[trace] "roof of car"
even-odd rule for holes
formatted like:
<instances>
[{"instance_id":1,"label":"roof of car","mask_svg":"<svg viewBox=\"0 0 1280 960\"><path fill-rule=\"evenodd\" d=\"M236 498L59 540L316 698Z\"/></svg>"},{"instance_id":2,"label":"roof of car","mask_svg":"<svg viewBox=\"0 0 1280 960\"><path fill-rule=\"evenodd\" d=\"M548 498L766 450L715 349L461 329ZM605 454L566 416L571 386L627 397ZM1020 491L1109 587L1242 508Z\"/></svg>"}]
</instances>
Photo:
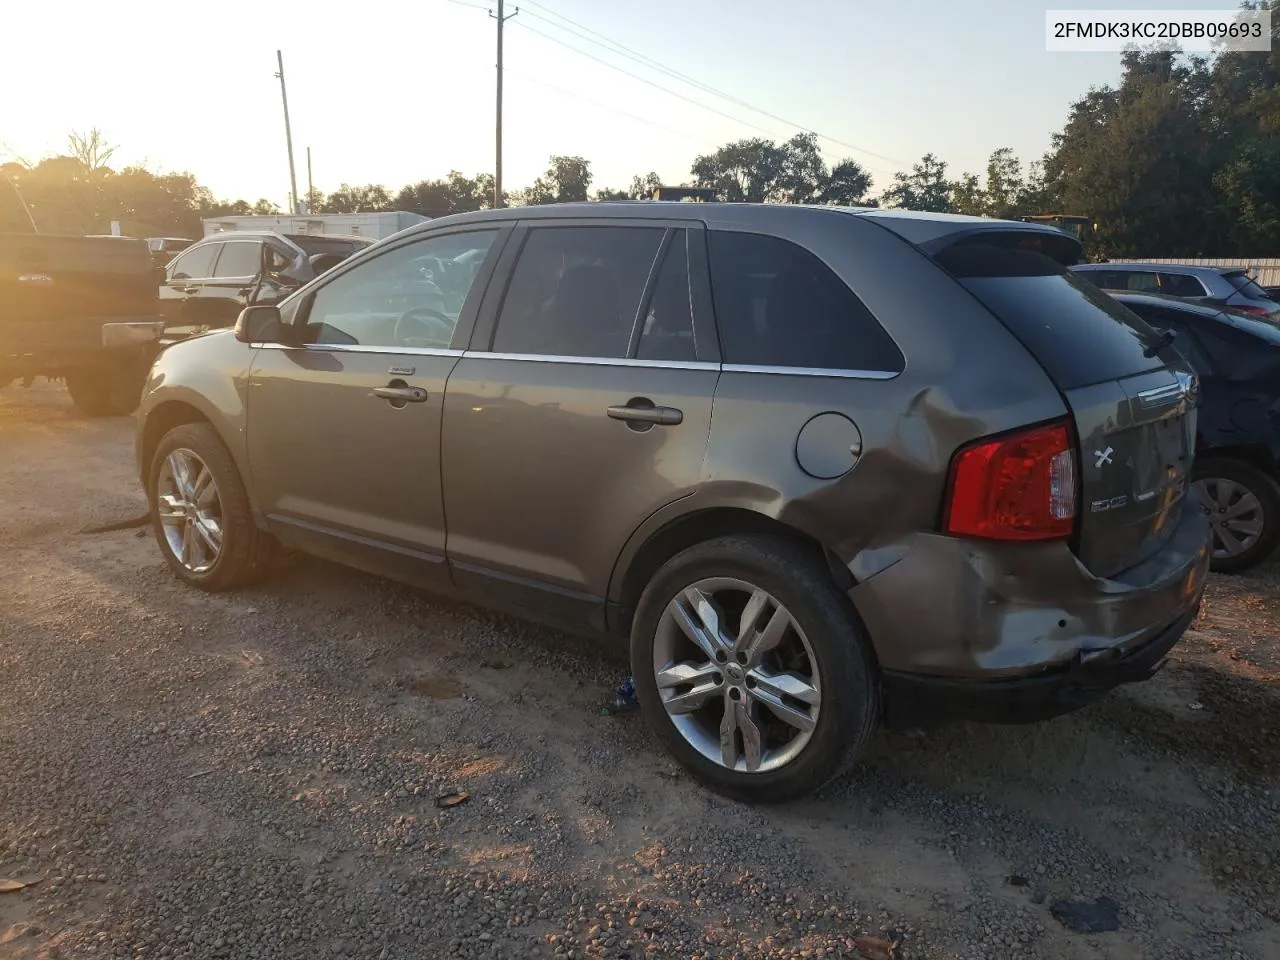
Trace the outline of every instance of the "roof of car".
<instances>
[{"instance_id":1,"label":"roof of car","mask_svg":"<svg viewBox=\"0 0 1280 960\"><path fill-rule=\"evenodd\" d=\"M287 239L297 237L373 244L373 238L353 235L288 233L282 231L264 230L228 230L213 233L207 235L197 242L268 238Z\"/></svg>"},{"instance_id":2,"label":"roof of car","mask_svg":"<svg viewBox=\"0 0 1280 960\"><path fill-rule=\"evenodd\" d=\"M492 209L447 215L412 226L397 235L403 237L457 223L527 219L583 219L624 217L638 219L683 219L703 221L714 226L747 226L764 230L796 217L833 216L856 216L875 221L915 244L924 244L947 235L987 229L1016 230L1064 237L1069 236L1053 227L1041 224L950 214L871 207L847 207L794 204L661 201L592 201Z\"/></svg>"},{"instance_id":3,"label":"roof of car","mask_svg":"<svg viewBox=\"0 0 1280 960\"><path fill-rule=\"evenodd\" d=\"M1141 261L1107 261L1075 265L1072 269L1085 270L1108 270L1121 269L1139 272L1165 272L1176 271L1182 273L1208 273L1218 275L1247 272L1244 267L1216 266L1168 263L1157 263Z\"/></svg>"}]
</instances>

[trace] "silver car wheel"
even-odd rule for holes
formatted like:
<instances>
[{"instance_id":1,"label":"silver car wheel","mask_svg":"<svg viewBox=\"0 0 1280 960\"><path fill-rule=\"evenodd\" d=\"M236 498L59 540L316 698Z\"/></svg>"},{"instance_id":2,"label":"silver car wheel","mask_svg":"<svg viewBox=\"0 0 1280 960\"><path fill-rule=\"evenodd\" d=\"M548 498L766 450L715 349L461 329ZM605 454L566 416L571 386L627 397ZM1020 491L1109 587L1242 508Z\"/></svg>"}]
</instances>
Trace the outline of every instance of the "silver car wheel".
<instances>
[{"instance_id":1,"label":"silver car wheel","mask_svg":"<svg viewBox=\"0 0 1280 960\"><path fill-rule=\"evenodd\" d=\"M1242 484L1220 477L1208 477L1196 483L1212 523L1214 543L1212 558L1216 560L1239 556L1257 544L1263 533L1265 525L1265 512L1257 496Z\"/></svg>"},{"instance_id":2,"label":"silver car wheel","mask_svg":"<svg viewBox=\"0 0 1280 960\"><path fill-rule=\"evenodd\" d=\"M692 747L709 760L725 768L743 773L761 773L781 768L799 756L809 742L816 727L821 705L821 681L818 663L808 639L787 608L765 590L735 578L721 577L700 580L682 590L668 603L658 623L653 649L653 667L659 697L675 728Z\"/></svg>"},{"instance_id":3,"label":"silver car wheel","mask_svg":"<svg viewBox=\"0 0 1280 960\"><path fill-rule=\"evenodd\" d=\"M203 574L214 566L221 552L223 543L222 506L217 485L209 468L197 454L187 448L178 448L168 454L159 472L156 493L157 510L168 548L184 569L194 574Z\"/></svg>"}]
</instances>

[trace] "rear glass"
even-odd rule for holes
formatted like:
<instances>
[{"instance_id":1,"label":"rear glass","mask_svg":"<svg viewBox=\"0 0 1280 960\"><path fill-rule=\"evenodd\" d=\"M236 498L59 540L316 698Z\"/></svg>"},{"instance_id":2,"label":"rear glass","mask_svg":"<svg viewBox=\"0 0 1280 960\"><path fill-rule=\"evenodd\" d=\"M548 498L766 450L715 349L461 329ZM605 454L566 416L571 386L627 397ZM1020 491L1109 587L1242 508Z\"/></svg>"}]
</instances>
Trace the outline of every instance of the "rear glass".
<instances>
[{"instance_id":1,"label":"rear glass","mask_svg":"<svg viewBox=\"0 0 1280 960\"><path fill-rule=\"evenodd\" d=\"M980 243L962 243L939 252L937 261L1003 322L1041 364L1060 389L1069 390L1164 367L1160 357L1147 357L1144 352L1160 337L1149 325L1085 278L1069 272L1049 258L1033 252L1000 248Z\"/></svg>"},{"instance_id":2,"label":"rear glass","mask_svg":"<svg viewBox=\"0 0 1280 960\"><path fill-rule=\"evenodd\" d=\"M1237 291L1249 297L1256 298L1267 298L1266 291L1244 272L1223 274L1223 278Z\"/></svg>"},{"instance_id":3,"label":"rear glass","mask_svg":"<svg viewBox=\"0 0 1280 960\"><path fill-rule=\"evenodd\" d=\"M1249 333L1273 345L1280 346L1280 326L1271 321L1253 317L1234 312L1224 312L1219 314L1219 318L1232 327Z\"/></svg>"}]
</instances>

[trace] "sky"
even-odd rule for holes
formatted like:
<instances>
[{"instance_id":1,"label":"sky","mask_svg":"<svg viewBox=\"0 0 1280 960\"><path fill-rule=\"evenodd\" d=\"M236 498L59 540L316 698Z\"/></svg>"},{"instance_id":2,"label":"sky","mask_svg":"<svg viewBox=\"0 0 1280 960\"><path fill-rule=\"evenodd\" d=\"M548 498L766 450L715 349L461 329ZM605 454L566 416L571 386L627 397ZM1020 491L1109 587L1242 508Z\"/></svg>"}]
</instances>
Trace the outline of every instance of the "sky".
<instances>
[{"instance_id":1,"label":"sky","mask_svg":"<svg viewBox=\"0 0 1280 960\"><path fill-rule=\"evenodd\" d=\"M505 44L504 187L517 190L542 174L552 153L589 158L596 187L627 187L633 175L655 170L667 183L687 180L694 157L734 140L758 136L783 139L801 130L816 132L829 162L851 156L869 169L877 193L928 151L947 161L949 173L982 172L991 150L1008 145L1025 161L1040 158L1074 102L1091 87L1119 80L1119 53L1046 53L1045 9L1197 9L1235 6L1234 0L1144 0L1036 3L1031 0L733 0L507 0ZM112 166L141 163L156 172L189 171L220 199L269 199L286 206L290 176L275 51L283 51L299 193L307 190L307 147L311 149L314 186L327 193L342 184L380 183L391 189L457 169L471 176L494 167L496 0L374 0L330 5L231 0L200 4L130 0L44 0L5 7L5 53L0 61L0 159L32 161L64 151L68 132L99 128L117 149Z\"/></svg>"}]
</instances>

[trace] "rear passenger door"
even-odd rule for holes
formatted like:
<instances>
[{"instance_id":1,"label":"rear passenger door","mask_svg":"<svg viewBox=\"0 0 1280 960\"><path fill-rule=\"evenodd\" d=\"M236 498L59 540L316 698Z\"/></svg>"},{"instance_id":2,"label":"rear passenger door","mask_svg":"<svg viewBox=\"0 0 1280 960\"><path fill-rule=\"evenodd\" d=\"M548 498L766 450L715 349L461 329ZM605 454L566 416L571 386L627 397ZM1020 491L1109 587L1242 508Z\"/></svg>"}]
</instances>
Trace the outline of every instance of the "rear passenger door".
<instances>
[{"instance_id":1,"label":"rear passenger door","mask_svg":"<svg viewBox=\"0 0 1280 960\"><path fill-rule=\"evenodd\" d=\"M700 223L595 220L524 223L518 229L491 284L471 346L450 376L445 403L442 448L448 559L457 585L490 601L568 626L603 625L604 603L613 566L629 536L658 509L692 492L701 477L718 369Z\"/></svg>"},{"instance_id":2,"label":"rear passenger door","mask_svg":"<svg viewBox=\"0 0 1280 960\"><path fill-rule=\"evenodd\" d=\"M203 284L195 302L196 312L202 325L211 328L232 327L243 308L248 305L262 274L264 248L261 240L229 240L221 245L221 251L215 263L212 277Z\"/></svg>"},{"instance_id":3,"label":"rear passenger door","mask_svg":"<svg viewBox=\"0 0 1280 960\"><path fill-rule=\"evenodd\" d=\"M878 520L859 511L882 508L897 495L892 462L882 451L900 444L901 413L885 416L885 382L904 371L904 356L884 328L841 277L811 250L781 236L713 229L708 231L711 282L723 364L715 399L708 460L722 488L740 488L753 508L765 511L785 500L799 501L823 492L856 530L864 517L869 528ZM862 470L855 497L841 481L865 459L876 458Z\"/></svg>"}]
</instances>

